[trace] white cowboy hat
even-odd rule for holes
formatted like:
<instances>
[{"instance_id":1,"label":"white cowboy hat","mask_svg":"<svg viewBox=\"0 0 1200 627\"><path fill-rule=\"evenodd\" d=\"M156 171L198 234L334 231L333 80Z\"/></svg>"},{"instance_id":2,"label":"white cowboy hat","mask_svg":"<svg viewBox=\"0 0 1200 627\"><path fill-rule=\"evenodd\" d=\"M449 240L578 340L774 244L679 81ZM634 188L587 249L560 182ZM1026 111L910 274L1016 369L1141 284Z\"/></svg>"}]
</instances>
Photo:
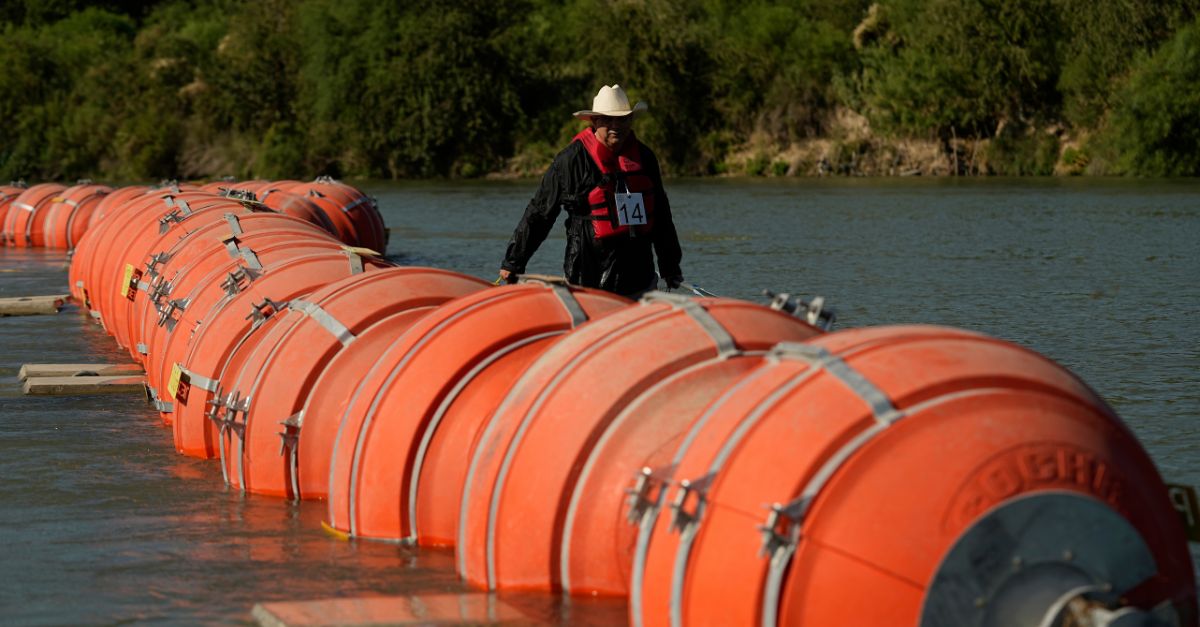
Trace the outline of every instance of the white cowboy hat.
<instances>
[{"instance_id":1,"label":"white cowboy hat","mask_svg":"<svg viewBox=\"0 0 1200 627\"><path fill-rule=\"evenodd\" d=\"M646 110L648 106L645 102L639 101L636 106L630 107L629 99L624 90L618 84L611 86L603 86L593 99L592 110L577 111L573 115L577 118L588 120L595 116L602 116L621 117L629 115L635 115Z\"/></svg>"}]
</instances>

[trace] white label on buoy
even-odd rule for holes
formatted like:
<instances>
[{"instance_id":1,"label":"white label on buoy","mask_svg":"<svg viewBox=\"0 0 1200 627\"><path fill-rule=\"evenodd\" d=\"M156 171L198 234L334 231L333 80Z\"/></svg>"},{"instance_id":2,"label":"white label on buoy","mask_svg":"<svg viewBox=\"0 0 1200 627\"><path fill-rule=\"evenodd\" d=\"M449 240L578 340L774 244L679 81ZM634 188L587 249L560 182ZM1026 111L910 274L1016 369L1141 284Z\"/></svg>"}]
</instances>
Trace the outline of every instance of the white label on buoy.
<instances>
[{"instance_id":1,"label":"white label on buoy","mask_svg":"<svg viewBox=\"0 0 1200 627\"><path fill-rule=\"evenodd\" d=\"M643 201L643 193L625 193L619 192L615 194L616 210L619 225L624 226L646 225L647 221L646 211Z\"/></svg>"}]
</instances>

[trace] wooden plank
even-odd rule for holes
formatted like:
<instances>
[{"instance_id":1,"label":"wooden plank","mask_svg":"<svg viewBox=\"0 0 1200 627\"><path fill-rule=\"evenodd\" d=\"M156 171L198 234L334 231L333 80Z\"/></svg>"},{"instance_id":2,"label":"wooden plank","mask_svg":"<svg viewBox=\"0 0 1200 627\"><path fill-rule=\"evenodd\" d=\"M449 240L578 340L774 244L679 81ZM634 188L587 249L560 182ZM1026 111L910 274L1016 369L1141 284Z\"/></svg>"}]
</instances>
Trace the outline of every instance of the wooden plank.
<instances>
[{"instance_id":1,"label":"wooden plank","mask_svg":"<svg viewBox=\"0 0 1200 627\"><path fill-rule=\"evenodd\" d=\"M252 610L251 617L264 627L295 627L316 625L427 625L532 624L536 622L529 615L491 595L479 593L390 596L334 599L311 601L258 603Z\"/></svg>"},{"instance_id":2,"label":"wooden plank","mask_svg":"<svg viewBox=\"0 0 1200 627\"><path fill-rule=\"evenodd\" d=\"M145 376L81 376L79 377L40 377L25 380L23 384L24 393L30 395L86 395L120 393L143 393Z\"/></svg>"},{"instance_id":3,"label":"wooden plank","mask_svg":"<svg viewBox=\"0 0 1200 627\"><path fill-rule=\"evenodd\" d=\"M106 376L136 376L144 373L143 367L137 364L24 364L17 375L21 381L32 378L51 377Z\"/></svg>"},{"instance_id":4,"label":"wooden plank","mask_svg":"<svg viewBox=\"0 0 1200 627\"><path fill-rule=\"evenodd\" d=\"M69 295L52 295L9 298L0 298L0 316L13 316L30 315L53 314L58 312L69 299Z\"/></svg>"}]
</instances>

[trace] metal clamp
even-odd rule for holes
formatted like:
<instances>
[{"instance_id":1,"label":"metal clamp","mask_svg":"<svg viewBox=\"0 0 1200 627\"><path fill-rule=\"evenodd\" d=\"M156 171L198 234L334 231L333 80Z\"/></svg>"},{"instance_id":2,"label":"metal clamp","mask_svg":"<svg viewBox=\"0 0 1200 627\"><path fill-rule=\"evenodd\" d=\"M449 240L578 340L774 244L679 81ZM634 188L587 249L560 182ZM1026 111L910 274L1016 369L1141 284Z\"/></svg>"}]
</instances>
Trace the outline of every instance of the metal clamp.
<instances>
[{"instance_id":1,"label":"metal clamp","mask_svg":"<svg viewBox=\"0 0 1200 627\"><path fill-rule=\"evenodd\" d=\"M302 410L279 422L285 428L278 433L281 439L280 446L280 456L285 455L288 450L294 450L298 443L301 428L303 424L304 412Z\"/></svg>"},{"instance_id":2,"label":"metal clamp","mask_svg":"<svg viewBox=\"0 0 1200 627\"><path fill-rule=\"evenodd\" d=\"M647 466L636 473L636 479L633 487L625 489L626 501L629 508L627 515L627 521L633 525L638 525L645 512L656 506L661 500L664 492L669 483L668 477L673 474L675 465L656 471Z\"/></svg>"},{"instance_id":3,"label":"metal clamp","mask_svg":"<svg viewBox=\"0 0 1200 627\"><path fill-rule=\"evenodd\" d=\"M226 279L223 280L220 286L228 296L232 296L237 294L244 290L253 281L254 277L248 268L239 267L228 273Z\"/></svg>"},{"instance_id":4,"label":"metal clamp","mask_svg":"<svg viewBox=\"0 0 1200 627\"><path fill-rule=\"evenodd\" d=\"M173 331L177 322L172 316L177 311L185 311L189 303L189 298L168 300L164 303L160 303L159 314L157 321L158 326L166 326L169 331Z\"/></svg>"},{"instance_id":5,"label":"metal clamp","mask_svg":"<svg viewBox=\"0 0 1200 627\"><path fill-rule=\"evenodd\" d=\"M670 506L672 511L670 527L671 531L683 531L687 528L697 523L703 514L706 503L706 492L716 475L711 473L694 480L680 480L676 495ZM693 503L691 510L687 509L689 503ZM690 498L694 494L694 499Z\"/></svg>"},{"instance_id":6,"label":"metal clamp","mask_svg":"<svg viewBox=\"0 0 1200 627\"><path fill-rule=\"evenodd\" d=\"M756 528L762 533L763 541L760 547L760 556L764 557L774 554L778 549L793 546L799 541L800 522L802 517L802 508L794 502L787 505L774 503L769 507L770 511L764 524Z\"/></svg>"},{"instance_id":7,"label":"metal clamp","mask_svg":"<svg viewBox=\"0 0 1200 627\"><path fill-rule=\"evenodd\" d=\"M151 255L146 264L145 274L154 277L159 276L158 267L160 264L164 264L171 259L171 255L168 252L164 251L159 253Z\"/></svg>"},{"instance_id":8,"label":"metal clamp","mask_svg":"<svg viewBox=\"0 0 1200 627\"><path fill-rule=\"evenodd\" d=\"M821 296L814 296L811 300L807 301L797 298L788 293L775 293L768 289L764 289L762 294L770 300L769 307L776 310L792 314L825 331L830 331L836 322L837 316L836 311L825 306L825 299Z\"/></svg>"},{"instance_id":9,"label":"metal clamp","mask_svg":"<svg viewBox=\"0 0 1200 627\"><path fill-rule=\"evenodd\" d=\"M252 327L255 328L262 324L269 318L283 309L287 303L280 303L265 297L262 301L251 305L252 311L244 318L252 321Z\"/></svg>"}]
</instances>

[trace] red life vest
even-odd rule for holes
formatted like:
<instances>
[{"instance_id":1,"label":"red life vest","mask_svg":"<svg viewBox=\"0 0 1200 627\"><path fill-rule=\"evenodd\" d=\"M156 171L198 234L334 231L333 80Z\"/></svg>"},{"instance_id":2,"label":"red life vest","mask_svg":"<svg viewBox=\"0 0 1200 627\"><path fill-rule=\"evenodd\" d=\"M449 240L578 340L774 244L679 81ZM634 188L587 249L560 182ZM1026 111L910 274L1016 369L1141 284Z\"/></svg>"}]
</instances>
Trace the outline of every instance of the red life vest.
<instances>
[{"instance_id":1,"label":"red life vest","mask_svg":"<svg viewBox=\"0 0 1200 627\"><path fill-rule=\"evenodd\" d=\"M645 172L641 164L642 157L640 143L633 137L628 139L622 152L618 155L614 154L597 139L593 130L589 128L579 133L574 140L580 141L604 176L601 184L590 191L587 197L594 237L599 240L627 234L632 227L637 235L649 235L653 226L655 189L652 180ZM631 226L620 224L615 199L616 192L642 193L646 224Z\"/></svg>"}]
</instances>

